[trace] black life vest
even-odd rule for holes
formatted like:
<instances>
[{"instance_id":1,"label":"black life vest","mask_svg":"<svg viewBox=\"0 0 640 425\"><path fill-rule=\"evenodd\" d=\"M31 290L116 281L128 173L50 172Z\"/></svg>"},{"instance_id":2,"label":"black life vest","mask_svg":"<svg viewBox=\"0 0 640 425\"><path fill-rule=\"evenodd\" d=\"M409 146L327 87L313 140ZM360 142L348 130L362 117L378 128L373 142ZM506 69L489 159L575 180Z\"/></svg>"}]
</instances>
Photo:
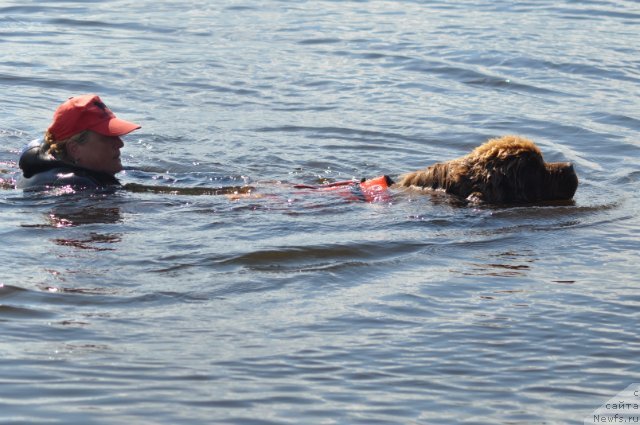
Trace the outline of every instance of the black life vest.
<instances>
[{"instance_id":1,"label":"black life vest","mask_svg":"<svg viewBox=\"0 0 640 425\"><path fill-rule=\"evenodd\" d=\"M24 174L17 180L16 188L26 190L42 190L54 187L69 186L75 190L92 189L113 186L120 186L120 182L111 174L93 171L64 162L55 158L45 151L43 141L35 140L25 147L19 159L19 166Z\"/></svg>"}]
</instances>

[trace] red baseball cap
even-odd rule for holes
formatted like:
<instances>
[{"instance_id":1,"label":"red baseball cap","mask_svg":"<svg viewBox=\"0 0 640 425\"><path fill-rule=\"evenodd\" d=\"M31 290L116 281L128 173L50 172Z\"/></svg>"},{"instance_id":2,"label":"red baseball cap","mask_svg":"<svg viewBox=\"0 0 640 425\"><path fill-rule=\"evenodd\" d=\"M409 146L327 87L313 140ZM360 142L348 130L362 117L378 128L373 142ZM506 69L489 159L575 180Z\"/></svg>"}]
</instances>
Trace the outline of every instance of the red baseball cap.
<instances>
[{"instance_id":1,"label":"red baseball cap","mask_svg":"<svg viewBox=\"0 0 640 425\"><path fill-rule=\"evenodd\" d=\"M97 95L93 94L88 94L70 98L56 109L53 117L53 121L48 129L56 141L64 140L85 130L91 130L103 135L110 136L121 136L129 133L134 130L141 128L140 125L117 118L113 112L105 105Z\"/></svg>"}]
</instances>

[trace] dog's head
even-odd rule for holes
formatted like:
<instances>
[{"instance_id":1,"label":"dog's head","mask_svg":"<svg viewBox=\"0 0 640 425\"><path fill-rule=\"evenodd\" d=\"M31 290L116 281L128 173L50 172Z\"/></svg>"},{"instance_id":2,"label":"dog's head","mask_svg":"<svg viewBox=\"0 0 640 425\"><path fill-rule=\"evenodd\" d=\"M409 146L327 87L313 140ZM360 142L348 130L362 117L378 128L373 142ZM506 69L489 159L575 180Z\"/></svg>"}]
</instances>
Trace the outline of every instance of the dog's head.
<instances>
[{"instance_id":1,"label":"dog's head","mask_svg":"<svg viewBox=\"0 0 640 425\"><path fill-rule=\"evenodd\" d=\"M486 201L494 203L528 203L544 201L554 201L569 200L573 197L578 185L578 179L572 164L566 162L558 163L545 163L540 155L521 155L504 161L495 169L491 173L490 184L484 188Z\"/></svg>"},{"instance_id":2,"label":"dog's head","mask_svg":"<svg viewBox=\"0 0 640 425\"><path fill-rule=\"evenodd\" d=\"M505 203L524 203L544 201L571 200L578 186L578 179L572 164L567 162L549 163L545 162L539 148L530 140L517 136L505 136L500 138L491 140L477 148L466 158L476 165L489 170L490 178L486 180L490 187L484 187L485 198L488 202Z\"/></svg>"}]
</instances>

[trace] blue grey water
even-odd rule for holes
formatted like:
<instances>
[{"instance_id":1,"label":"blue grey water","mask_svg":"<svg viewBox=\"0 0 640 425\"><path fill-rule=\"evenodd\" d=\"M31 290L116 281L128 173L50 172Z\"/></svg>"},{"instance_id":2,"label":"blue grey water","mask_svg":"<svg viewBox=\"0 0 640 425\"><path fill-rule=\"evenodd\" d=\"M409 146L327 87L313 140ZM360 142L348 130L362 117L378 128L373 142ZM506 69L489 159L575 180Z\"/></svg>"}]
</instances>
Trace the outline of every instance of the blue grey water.
<instances>
[{"instance_id":1,"label":"blue grey water","mask_svg":"<svg viewBox=\"0 0 640 425\"><path fill-rule=\"evenodd\" d=\"M609 398L640 378L640 281L638 274L640 185L640 2L629 0L452 1L366 0L356 1L240 0L165 2L144 0L78 1L1 0L0 13L0 424L579 424ZM573 204L504 208L468 205L441 195L394 190L375 203L353 202L339 194L296 191L290 185L399 174L462 155L492 136L519 134L537 141L548 161L573 161L581 182ZM240 198L126 192L96 194L50 193L35 195L13 189L21 147L43 134L57 105L71 95L96 92L122 118L141 123L142 129L124 138L122 182L188 187L252 184L262 197Z\"/></svg>"}]
</instances>

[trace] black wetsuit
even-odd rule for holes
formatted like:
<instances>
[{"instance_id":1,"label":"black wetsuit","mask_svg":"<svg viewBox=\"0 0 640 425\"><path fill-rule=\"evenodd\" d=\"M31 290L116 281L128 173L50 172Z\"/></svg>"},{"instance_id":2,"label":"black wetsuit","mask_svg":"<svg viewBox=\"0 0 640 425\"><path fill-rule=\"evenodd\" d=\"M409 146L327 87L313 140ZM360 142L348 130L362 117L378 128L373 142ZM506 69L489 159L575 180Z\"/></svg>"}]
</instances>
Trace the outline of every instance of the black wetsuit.
<instances>
[{"instance_id":1,"label":"black wetsuit","mask_svg":"<svg viewBox=\"0 0 640 425\"><path fill-rule=\"evenodd\" d=\"M34 141L25 148L19 160L19 165L24 175L18 179L16 187L25 190L40 190L54 187L69 186L75 189L93 189L107 187L120 186L120 182L111 174L93 171L64 162L56 159L43 149L43 143L39 141Z\"/></svg>"}]
</instances>

